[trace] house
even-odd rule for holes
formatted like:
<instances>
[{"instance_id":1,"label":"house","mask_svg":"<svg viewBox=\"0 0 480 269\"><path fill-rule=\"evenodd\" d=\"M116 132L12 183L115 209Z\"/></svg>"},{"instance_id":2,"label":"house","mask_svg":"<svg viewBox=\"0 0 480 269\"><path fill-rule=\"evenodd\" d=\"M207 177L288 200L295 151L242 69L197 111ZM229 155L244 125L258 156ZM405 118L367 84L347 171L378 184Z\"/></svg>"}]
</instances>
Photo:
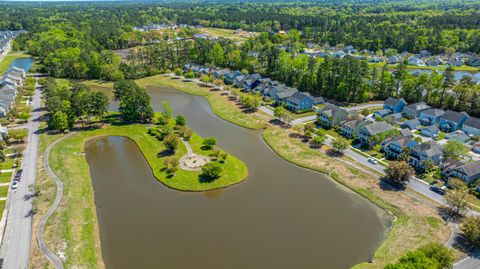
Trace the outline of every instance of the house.
<instances>
[{"instance_id":1,"label":"house","mask_svg":"<svg viewBox=\"0 0 480 269\"><path fill-rule=\"evenodd\" d=\"M455 177L461 179L467 183L468 184L472 183L479 179L480 179L480 161L476 161L474 162L468 163L453 169L452 170L449 175L451 177Z\"/></svg>"},{"instance_id":2,"label":"house","mask_svg":"<svg viewBox=\"0 0 480 269\"><path fill-rule=\"evenodd\" d=\"M0 123L0 141L2 141L8 137L8 128L4 126L3 127Z\"/></svg>"},{"instance_id":3,"label":"house","mask_svg":"<svg viewBox=\"0 0 480 269\"><path fill-rule=\"evenodd\" d=\"M372 123L368 121L363 119L358 118L356 119L349 120L341 124L340 128L341 134L345 137L349 139L351 139L358 136L359 129L364 126L369 124Z\"/></svg>"},{"instance_id":4,"label":"house","mask_svg":"<svg viewBox=\"0 0 480 269\"><path fill-rule=\"evenodd\" d=\"M385 153L385 157L386 157L390 159L398 159L400 155L404 150L405 148L409 148L411 149L419 144L417 142L413 140L409 137L405 137L401 136L402 137L389 138L385 139L381 144L381 150Z\"/></svg>"},{"instance_id":5,"label":"house","mask_svg":"<svg viewBox=\"0 0 480 269\"><path fill-rule=\"evenodd\" d=\"M388 109L381 109L383 110L379 110L373 113L373 117L376 118L384 118L390 114L392 113L392 111Z\"/></svg>"},{"instance_id":6,"label":"house","mask_svg":"<svg viewBox=\"0 0 480 269\"><path fill-rule=\"evenodd\" d=\"M344 51L340 50L335 52L334 51L333 57L336 58L341 58L345 57L346 53Z\"/></svg>"},{"instance_id":7,"label":"house","mask_svg":"<svg viewBox=\"0 0 480 269\"><path fill-rule=\"evenodd\" d=\"M455 131L446 135L445 137L450 140L455 140L459 142L466 143L470 140L470 137L462 131L460 130L456 130L458 131Z\"/></svg>"},{"instance_id":8,"label":"house","mask_svg":"<svg viewBox=\"0 0 480 269\"><path fill-rule=\"evenodd\" d=\"M222 77L223 75L224 70L215 69L213 72L213 77L218 79Z\"/></svg>"},{"instance_id":9,"label":"house","mask_svg":"<svg viewBox=\"0 0 480 269\"><path fill-rule=\"evenodd\" d=\"M412 56L407 59L408 63L408 65L417 66L426 66L425 62L422 60L414 56Z\"/></svg>"},{"instance_id":10,"label":"house","mask_svg":"<svg viewBox=\"0 0 480 269\"><path fill-rule=\"evenodd\" d=\"M476 142L476 143L472 145L472 151L476 153L480 154L480 142Z\"/></svg>"},{"instance_id":11,"label":"house","mask_svg":"<svg viewBox=\"0 0 480 269\"><path fill-rule=\"evenodd\" d=\"M348 47L347 45L344 49L344 51L348 54L352 54L358 51L352 46L350 44Z\"/></svg>"},{"instance_id":12,"label":"house","mask_svg":"<svg viewBox=\"0 0 480 269\"><path fill-rule=\"evenodd\" d=\"M348 119L349 117L349 112L345 109L329 103L327 103L324 108L320 109L318 113L318 120L322 126L327 127L331 127L335 126Z\"/></svg>"},{"instance_id":13,"label":"house","mask_svg":"<svg viewBox=\"0 0 480 269\"><path fill-rule=\"evenodd\" d=\"M362 143L372 145L371 137L373 137L384 133L389 132L395 129L393 126L385 122L375 122L362 127L359 131L359 139Z\"/></svg>"},{"instance_id":14,"label":"house","mask_svg":"<svg viewBox=\"0 0 480 269\"><path fill-rule=\"evenodd\" d=\"M447 60L447 65L451 66L458 67L462 66L464 63L463 61L459 60L449 60L448 62Z\"/></svg>"},{"instance_id":15,"label":"house","mask_svg":"<svg viewBox=\"0 0 480 269\"><path fill-rule=\"evenodd\" d=\"M407 104L405 100L403 98L401 99L394 98L392 97L388 97L384 102L383 107L384 109L388 109L392 111L393 113L397 113L402 112L404 108Z\"/></svg>"},{"instance_id":16,"label":"house","mask_svg":"<svg viewBox=\"0 0 480 269\"><path fill-rule=\"evenodd\" d=\"M233 81L233 86L239 88L243 88L243 84L245 77L244 75L239 75L238 77L237 75Z\"/></svg>"},{"instance_id":17,"label":"house","mask_svg":"<svg viewBox=\"0 0 480 269\"><path fill-rule=\"evenodd\" d=\"M419 120L421 124L427 126L435 124L439 122L440 118L445 112L445 111L439 109L431 108L420 112L420 115Z\"/></svg>"},{"instance_id":18,"label":"house","mask_svg":"<svg viewBox=\"0 0 480 269\"><path fill-rule=\"evenodd\" d=\"M407 128L411 130L417 129L420 125L420 121L417 119L410 119L412 120L408 120L403 123L402 126Z\"/></svg>"},{"instance_id":19,"label":"house","mask_svg":"<svg viewBox=\"0 0 480 269\"><path fill-rule=\"evenodd\" d=\"M240 76L242 75L240 71L224 71L223 76L224 74L224 80L225 84L232 85L234 82L236 77Z\"/></svg>"},{"instance_id":20,"label":"house","mask_svg":"<svg viewBox=\"0 0 480 269\"><path fill-rule=\"evenodd\" d=\"M423 169L424 167L424 161L428 160L432 162L433 165L439 165L443 157L443 148L437 142L433 141L428 141L423 143L419 144L412 148L410 162L411 165L416 168Z\"/></svg>"},{"instance_id":21,"label":"house","mask_svg":"<svg viewBox=\"0 0 480 269\"><path fill-rule=\"evenodd\" d=\"M442 116L440 116L439 124L440 128L443 132L451 132L462 129L463 124L469 117L469 115L465 112L456 112L451 110L447 110Z\"/></svg>"},{"instance_id":22,"label":"house","mask_svg":"<svg viewBox=\"0 0 480 269\"><path fill-rule=\"evenodd\" d=\"M396 56L391 56L387 59L387 63L390 64L395 64L400 63L404 60L400 57Z\"/></svg>"},{"instance_id":23,"label":"house","mask_svg":"<svg viewBox=\"0 0 480 269\"><path fill-rule=\"evenodd\" d=\"M429 59L426 61L426 65L430 66L435 67L440 65L439 62L433 59Z\"/></svg>"},{"instance_id":24,"label":"house","mask_svg":"<svg viewBox=\"0 0 480 269\"><path fill-rule=\"evenodd\" d=\"M447 158L441 162L440 167L441 175L442 175L448 178L449 177L452 170L465 164L457 160L451 158Z\"/></svg>"},{"instance_id":25,"label":"house","mask_svg":"<svg viewBox=\"0 0 480 269\"><path fill-rule=\"evenodd\" d=\"M430 57L431 57L432 54L428 51L426 50L421 50L420 53L421 57L425 58Z\"/></svg>"},{"instance_id":26,"label":"house","mask_svg":"<svg viewBox=\"0 0 480 269\"><path fill-rule=\"evenodd\" d=\"M405 106L403 113L405 116L406 117L411 119L419 117L421 112L430 108L432 108L424 102L418 102L420 103L416 103Z\"/></svg>"},{"instance_id":27,"label":"house","mask_svg":"<svg viewBox=\"0 0 480 269\"><path fill-rule=\"evenodd\" d=\"M474 67L480 67L480 58L476 57L472 57L467 61L467 65Z\"/></svg>"},{"instance_id":28,"label":"house","mask_svg":"<svg viewBox=\"0 0 480 269\"><path fill-rule=\"evenodd\" d=\"M325 103L325 101L323 97L312 97L314 101L314 105L317 105Z\"/></svg>"},{"instance_id":29,"label":"house","mask_svg":"<svg viewBox=\"0 0 480 269\"><path fill-rule=\"evenodd\" d=\"M314 105L314 101L310 94L306 94L302 92L295 92L295 93L286 99L286 108L295 112L308 110L312 109L313 105Z\"/></svg>"},{"instance_id":30,"label":"house","mask_svg":"<svg viewBox=\"0 0 480 269\"><path fill-rule=\"evenodd\" d=\"M429 125L431 126L427 126L420 129L420 131L423 136L430 137L436 137L438 136L439 128L435 125Z\"/></svg>"},{"instance_id":31,"label":"house","mask_svg":"<svg viewBox=\"0 0 480 269\"><path fill-rule=\"evenodd\" d=\"M261 76L258 74L256 74L246 75L243 81L243 89L245 92L249 92L253 90L254 88L260 84L261 84Z\"/></svg>"},{"instance_id":32,"label":"house","mask_svg":"<svg viewBox=\"0 0 480 269\"><path fill-rule=\"evenodd\" d=\"M480 119L474 117L470 117L463 123L462 130L463 131L469 135L478 136L480 136Z\"/></svg>"},{"instance_id":33,"label":"house","mask_svg":"<svg viewBox=\"0 0 480 269\"><path fill-rule=\"evenodd\" d=\"M7 77L6 77L2 79L0 79L0 87L3 87L9 85L15 87L19 86L18 85L15 81Z\"/></svg>"},{"instance_id":34,"label":"house","mask_svg":"<svg viewBox=\"0 0 480 269\"><path fill-rule=\"evenodd\" d=\"M393 113L395 114L391 114L385 117L386 121L391 124L396 124L400 125L402 123L403 117L401 113Z\"/></svg>"},{"instance_id":35,"label":"house","mask_svg":"<svg viewBox=\"0 0 480 269\"><path fill-rule=\"evenodd\" d=\"M400 135L405 137L409 137L411 138L413 137L413 133L409 130L411 129L406 128L402 128L401 130L400 128Z\"/></svg>"},{"instance_id":36,"label":"house","mask_svg":"<svg viewBox=\"0 0 480 269\"><path fill-rule=\"evenodd\" d=\"M295 88L288 87L284 84L279 84L277 85L273 85L269 87L268 92L268 96L277 103L284 103L288 97L292 96L295 93L299 91Z\"/></svg>"}]
</instances>

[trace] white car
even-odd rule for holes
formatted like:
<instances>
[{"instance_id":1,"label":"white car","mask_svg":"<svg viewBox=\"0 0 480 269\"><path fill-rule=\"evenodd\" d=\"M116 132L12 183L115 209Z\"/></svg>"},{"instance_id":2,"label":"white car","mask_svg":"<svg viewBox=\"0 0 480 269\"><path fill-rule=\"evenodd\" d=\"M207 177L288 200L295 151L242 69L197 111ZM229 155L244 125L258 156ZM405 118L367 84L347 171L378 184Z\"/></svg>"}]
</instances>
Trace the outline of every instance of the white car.
<instances>
[{"instance_id":1,"label":"white car","mask_svg":"<svg viewBox=\"0 0 480 269\"><path fill-rule=\"evenodd\" d=\"M14 190L18 188L19 182L17 181L13 181L12 185L11 186L12 189Z\"/></svg>"},{"instance_id":2,"label":"white car","mask_svg":"<svg viewBox=\"0 0 480 269\"><path fill-rule=\"evenodd\" d=\"M367 159L368 161L369 162L373 164L377 164L378 162L373 158L369 158Z\"/></svg>"}]
</instances>

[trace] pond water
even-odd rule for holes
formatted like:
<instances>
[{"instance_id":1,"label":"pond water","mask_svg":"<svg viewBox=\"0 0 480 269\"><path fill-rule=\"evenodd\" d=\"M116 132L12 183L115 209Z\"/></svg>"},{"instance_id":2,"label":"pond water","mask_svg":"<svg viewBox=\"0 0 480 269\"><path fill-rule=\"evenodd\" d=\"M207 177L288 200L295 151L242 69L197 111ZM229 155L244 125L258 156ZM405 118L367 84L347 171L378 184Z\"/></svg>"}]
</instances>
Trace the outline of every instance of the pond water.
<instances>
[{"instance_id":1,"label":"pond water","mask_svg":"<svg viewBox=\"0 0 480 269\"><path fill-rule=\"evenodd\" d=\"M346 268L369 259L384 237L388 225L385 212L355 193L336 183L322 174L298 167L280 158L264 142L259 131L249 130L229 123L215 116L204 98L160 87L147 87L155 110L159 111L163 100L169 101L175 112L186 117L188 126L202 136L215 136L220 146L246 163L249 169L249 176L243 183L225 189L201 193L181 192L169 189L155 179L147 162L134 142L124 137L103 137L88 142L85 151L92 178L98 215L103 258L107 268L238 269L327 268L331 269Z\"/></svg>"},{"instance_id":2,"label":"pond water","mask_svg":"<svg viewBox=\"0 0 480 269\"><path fill-rule=\"evenodd\" d=\"M14 59L14 60L9 67L9 69L13 67L18 67L23 69L27 72L30 68L33 63L33 60L34 59L26 57L28 58L20 58Z\"/></svg>"}]
</instances>

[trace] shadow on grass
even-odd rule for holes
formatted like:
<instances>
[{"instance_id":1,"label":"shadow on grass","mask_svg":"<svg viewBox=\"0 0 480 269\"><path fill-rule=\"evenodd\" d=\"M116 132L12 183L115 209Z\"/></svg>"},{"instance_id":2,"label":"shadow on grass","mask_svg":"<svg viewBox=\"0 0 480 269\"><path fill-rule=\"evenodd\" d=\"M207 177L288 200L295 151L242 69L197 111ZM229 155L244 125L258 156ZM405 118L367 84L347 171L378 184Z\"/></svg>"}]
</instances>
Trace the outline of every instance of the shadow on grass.
<instances>
[{"instance_id":1,"label":"shadow on grass","mask_svg":"<svg viewBox=\"0 0 480 269\"><path fill-rule=\"evenodd\" d=\"M218 180L218 177L216 178L207 177L201 174L197 177L199 178L199 182L202 183L210 183L216 180L217 178Z\"/></svg>"},{"instance_id":2,"label":"shadow on grass","mask_svg":"<svg viewBox=\"0 0 480 269\"><path fill-rule=\"evenodd\" d=\"M406 185L404 184L403 184L392 182L388 179L384 177L380 179L378 185L379 183L380 188L385 191L393 191L397 192L399 191L403 191L406 189Z\"/></svg>"},{"instance_id":3,"label":"shadow on grass","mask_svg":"<svg viewBox=\"0 0 480 269\"><path fill-rule=\"evenodd\" d=\"M157 154L157 158L160 158L174 155L175 152L167 149L161 151Z\"/></svg>"},{"instance_id":4,"label":"shadow on grass","mask_svg":"<svg viewBox=\"0 0 480 269\"><path fill-rule=\"evenodd\" d=\"M331 157L340 157L344 156L344 153L343 152L332 149L328 149L326 152L327 155Z\"/></svg>"},{"instance_id":5,"label":"shadow on grass","mask_svg":"<svg viewBox=\"0 0 480 269\"><path fill-rule=\"evenodd\" d=\"M440 206L442 207L438 207L437 210L439 215L444 221L458 224L462 222L464 218L463 216L454 212L449 208L444 206Z\"/></svg>"}]
</instances>

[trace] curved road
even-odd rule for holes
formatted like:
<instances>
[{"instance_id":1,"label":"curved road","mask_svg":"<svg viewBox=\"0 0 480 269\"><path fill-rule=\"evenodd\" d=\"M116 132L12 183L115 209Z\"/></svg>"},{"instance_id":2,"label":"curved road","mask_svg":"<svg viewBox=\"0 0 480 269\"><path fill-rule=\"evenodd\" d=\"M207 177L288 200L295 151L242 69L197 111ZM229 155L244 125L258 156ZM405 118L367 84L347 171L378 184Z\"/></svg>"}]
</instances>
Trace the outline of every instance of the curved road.
<instances>
[{"instance_id":1,"label":"curved road","mask_svg":"<svg viewBox=\"0 0 480 269\"><path fill-rule=\"evenodd\" d=\"M44 154L44 167L47 172L51 178L53 178L57 186L57 192L55 200L53 204L46 214L41 220L36 233L38 243L41 250L44 254L51 262L57 269L64 269L63 264L61 259L54 253L50 250L46 244L45 240L43 236L43 231L47 222L50 217L58 207L60 203L63 196L63 185L62 181L58 178L52 170L49 165L49 157L51 150L57 143L66 138L74 134L75 133L71 133L58 139L49 145L46 150Z\"/></svg>"}]
</instances>

